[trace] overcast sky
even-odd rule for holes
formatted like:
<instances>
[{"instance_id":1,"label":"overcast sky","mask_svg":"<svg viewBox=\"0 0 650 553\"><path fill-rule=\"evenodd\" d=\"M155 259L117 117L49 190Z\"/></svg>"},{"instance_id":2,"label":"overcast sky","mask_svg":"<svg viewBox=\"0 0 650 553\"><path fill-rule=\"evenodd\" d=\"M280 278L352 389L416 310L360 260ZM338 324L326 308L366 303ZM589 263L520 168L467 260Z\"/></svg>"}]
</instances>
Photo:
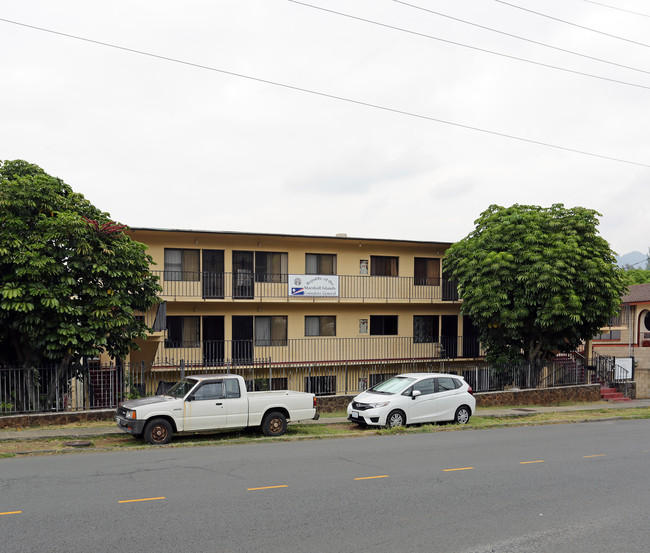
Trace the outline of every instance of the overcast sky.
<instances>
[{"instance_id":1,"label":"overcast sky","mask_svg":"<svg viewBox=\"0 0 650 553\"><path fill-rule=\"evenodd\" d=\"M404 0L413 6L389 0L312 0L311 5L355 16L348 17L285 0L151 0L99 2L84 0L0 0L0 18L159 56L148 56L0 21L0 159L24 159L61 178L118 221L136 227L170 228L386 238L453 242L470 233L479 214L492 204L580 205L602 213L600 232L618 253L648 250L650 198L650 5L644 0L507 0L510 5L494 0ZM482 28L478 25L549 45L554 49ZM499 135L507 135L550 145L546 146Z\"/></svg>"}]
</instances>

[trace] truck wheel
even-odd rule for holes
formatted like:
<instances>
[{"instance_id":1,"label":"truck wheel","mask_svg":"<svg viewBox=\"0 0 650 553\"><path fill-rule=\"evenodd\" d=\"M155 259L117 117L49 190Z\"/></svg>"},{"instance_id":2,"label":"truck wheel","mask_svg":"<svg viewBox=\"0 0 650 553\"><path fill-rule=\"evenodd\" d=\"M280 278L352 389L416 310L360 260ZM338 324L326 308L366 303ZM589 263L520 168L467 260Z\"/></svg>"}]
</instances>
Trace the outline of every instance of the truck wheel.
<instances>
[{"instance_id":1,"label":"truck wheel","mask_svg":"<svg viewBox=\"0 0 650 553\"><path fill-rule=\"evenodd\" d=\"M266 415L262 423L262 431L265 436L280 436L286 433L287 425L286 417L281 412L272 412Z\"/></svg>"},{"instance_id":2,"label":"truck wheel","mask_svg":"<svg viewBox=\"0 0 650 553\"><path fill-rule=\"evenodd\" d=\"M146 442L153 445L163 445L169 443L172 437L172 433L173 433L171 424L165 419L158 418L150 421L145 425L144 433L143 435Z\"/></svg>"}]
</instances>

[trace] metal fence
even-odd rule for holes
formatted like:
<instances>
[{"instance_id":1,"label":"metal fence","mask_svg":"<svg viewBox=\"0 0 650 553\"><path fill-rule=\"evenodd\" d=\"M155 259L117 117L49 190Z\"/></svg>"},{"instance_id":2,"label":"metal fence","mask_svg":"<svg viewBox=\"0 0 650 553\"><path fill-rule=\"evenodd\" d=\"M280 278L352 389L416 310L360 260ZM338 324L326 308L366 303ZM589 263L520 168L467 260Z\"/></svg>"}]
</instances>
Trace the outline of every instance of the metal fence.
<instances>
[{"instance_id":1,"label":"metal fence","mask_svg":"<svg viewBox=\"0 0 650 553\"><path fill-rule=\"evenodd\" d=\"M93 362L87 362L65 373L56 367L26 368L0 367L0 414L57 412L109 408L115 408L121 401L164 393L171 385L186 375L217 373L237 374L244 377L249 391L289 389L309 392L319 395L342 395L357 394L395 374L410 372L448 372L463 376L475 392L498 391L506 389L525 389L597 383L627 383L631 376L610 357L598 356L591 360L575 355L566 355L538 367L529 364L507 365L487 365L483 363L453 362L443 359L422 359L339 362L276 364L269 358L258 358L239 364L230 360L218 365L187 364L182 360L178 365L162 367L121 364L102 366Z\"/></svg>"}]
</instances>

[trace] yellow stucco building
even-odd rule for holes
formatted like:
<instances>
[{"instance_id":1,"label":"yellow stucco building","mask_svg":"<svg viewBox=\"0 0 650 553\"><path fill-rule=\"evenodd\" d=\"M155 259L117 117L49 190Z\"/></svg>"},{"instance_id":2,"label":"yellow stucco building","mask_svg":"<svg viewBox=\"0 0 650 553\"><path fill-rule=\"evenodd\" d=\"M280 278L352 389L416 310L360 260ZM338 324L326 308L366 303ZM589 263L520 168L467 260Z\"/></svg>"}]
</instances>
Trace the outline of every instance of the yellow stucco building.
<instances>
[{"instance_id":1,"label":"yellow stucco building","mask_svg":"<svg viewBox=\"0 0 650 553\"><path fill-rule=\"evenodd\" d=\"M147 371L225 369L261 373L268 367L268 378L274 388L290 387L330 394L362 389L387 373L426 367L437 370L452 368L455 363L481 357L475 328L461 316L456 286L445 278L442 259L450 243L354 238L339 234L335 237L134 228L129 231L132 238L147 245L155 263L151 270L160 278L163 303L146 316L155 331L127 361Z\"/></svg>"}]
</instances>

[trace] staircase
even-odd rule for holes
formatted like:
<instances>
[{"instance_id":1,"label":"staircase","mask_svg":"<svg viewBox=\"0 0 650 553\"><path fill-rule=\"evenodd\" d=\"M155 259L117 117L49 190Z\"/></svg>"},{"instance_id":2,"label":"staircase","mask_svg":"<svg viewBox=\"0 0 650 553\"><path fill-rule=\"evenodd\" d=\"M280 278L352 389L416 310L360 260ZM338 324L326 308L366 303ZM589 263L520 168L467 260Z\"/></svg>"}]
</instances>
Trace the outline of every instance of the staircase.
<instances>
[{"instance_id":1,"label":"staircase","mask_svg":"<svg viewBox=\"0 0 650 553\"><path fill-rule=\"evenodd\" d=\"M608 401L615 402L626 402L631 401L630 398L624 396L624 394L615 388L607 387L603 386L600 390L601 399Z\"/></svg>"}]
</instances>

